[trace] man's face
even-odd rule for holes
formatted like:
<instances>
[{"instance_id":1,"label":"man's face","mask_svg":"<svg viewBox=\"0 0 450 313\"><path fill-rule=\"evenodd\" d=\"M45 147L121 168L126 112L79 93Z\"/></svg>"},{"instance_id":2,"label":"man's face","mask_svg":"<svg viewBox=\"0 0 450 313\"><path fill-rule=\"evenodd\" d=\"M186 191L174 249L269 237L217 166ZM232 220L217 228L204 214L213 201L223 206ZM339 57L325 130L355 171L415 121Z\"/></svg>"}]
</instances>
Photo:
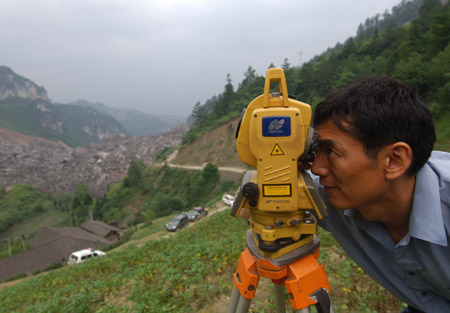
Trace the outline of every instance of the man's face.
<instances>
[{"instance_id":1,"label":"man's face","mask_svg":"<svg viewBox=\"0 0 450 313\"><path fill-rule=\"evenodd\" d=\"M319 176L330 203L338 209L359 209L365 218L370 219L372 215L370 209L374 204L378 204L388 185L384 175L383 161L378 158L374 159L370 158L365 154L363 146L361 142L349 133L345 132L336 126L332 119L328 119L314 129L318 132L318 138L319 144L317 154L311 169L312 173Z\"/></svg>"}]
</instances>

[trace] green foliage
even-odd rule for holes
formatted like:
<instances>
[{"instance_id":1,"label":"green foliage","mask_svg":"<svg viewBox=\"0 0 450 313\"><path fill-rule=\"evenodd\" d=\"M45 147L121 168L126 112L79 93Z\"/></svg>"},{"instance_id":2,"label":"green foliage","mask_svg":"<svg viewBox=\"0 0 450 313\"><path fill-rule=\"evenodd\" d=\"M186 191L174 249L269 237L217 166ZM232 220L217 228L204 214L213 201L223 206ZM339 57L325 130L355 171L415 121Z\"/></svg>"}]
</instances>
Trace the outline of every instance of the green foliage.
<instances>
[{"instance_id":1,"label":"green foliage","mask_svg":"<svg viewBox=\"0 0 450 313\"><path fill-rule=\"evenodd\" d=\"M69 194L58 194L53 197L53 203L56 209L66 212L70 211L71 207L72 200L72 196Z\"/></svg>"},{"instance_id":2,"label":"green foliage","mask_svg":"<svg viewBox=\"0 0 450 313\"><path fill-rule=\"evenodd\" d=\"M28 240L29 239L24 236L20 236L22 237L14 237L4 240L0 241L0 258L8 257L10 255L9 253L11 250L11 255L28 249L31 248L29 244Z\"/></svg>"},{"instance_id":3,"label":"green foliage","mask_svg":"<svg viewBox=\"0 0 450 313\"><path fill-rule=\"evenodd\" d=\"M450 64L449 54L450 32L450 11L448 2L442 6L438 0L412 1L403 1L390 12L370 18L358 28L357 37L346 40L344 44L338 43L334 49L330 49L299 67L291 67L287 59L283 62L289 93L294 95L301 101L315 105L331 92L348 84L358 77L370 75L386 75L400 79L416 90L437 116L444 112L449 112L450 78L448 71ZM183 138L182 144L192 143L197 137L226 121L239 116L244 108L257 96L263 93L264 77L257 76L251 65L245 74L245 78L239 85L237 90L233 92L229 75L224 92L215 98L213 112L207 106L208 101L203 106L199 103L194 107L195 112L202 112L201 116Z\"/></svg>"},{"instance_id":4,"label":"green foliage","mask_svg":"<svg viewBox=\"0 0 450 313\"><path fill-rule=\"evenodd\" d=\"M219 182L220 178L220 174L218 168L214 165L210 163L207 163L202 172L202 176L204 184L208 184L215 185Z\"/></svg>"},{"instance_id":5,"label":"green foliage","mask_svg":"<svg viewBox=\"0 0 450 313\"><path fill-rule=\"evenodd\" d=\"M66 213L59 210L66 206L61 203L67 202L67 198L61 195L56 196L55 198L40 192L32 187L30 183L24 185L16 186L11 190L7 192L3 187L0 193L0 258L7 257L10 253L14 254L30 248L28 241L32 234L37 231L40 227L50 222L52 226L58 223L65 223L68 219Z\"/></svg>"},{"instance_id":6,"label":"green foliage","mask_svg":"<svg viewBox=\"0 0 450 313\"><path fill-rule=\"evenodd\" d=\"M72 225L80 225L89 218L89 214L90 208L93 202L93 199L87 187L83 185L77 186L76 192L72 201L72 208L70 214L72 221Z\"/></svg>"},{"instance_id":7,"label":"green foliage","mask_svg":"<svg viewBox=\"0 0 450 313\"><path fill-rule=\"evenodd\" d=\"M156 162L161 162L165 161L170 154L174 151L174 147L165 147L161 152L160 151L156 157Z\"/></svg>"},{"instance_id":8,"label":"green foliage","mask_svg":"<svg viewBox=\"0 0 450 313\"><path fill-rule=\"evenodd\" d=\"M26 218L47 210L50 210L54 208L51 198L35 189L29 183L24 185L16 186L11 190L7 192L0 192L0 233L5 231L13 225L22 221Z\"/></svg>"},{"instance_id":9,"label":"green foliage","mask_svg":"<svg viewBox=\"0 0 450 313\"><path fill-rule=\"evenodd\" d=\"M215 103L213 111L214 116L218 117L219 118L226 114L228 112L232 102L235 95L234 88L231 82L231 79L230 74L227 74L227 83L225 86L224 92L218 96L218 101Z\"/></svg>"},{"instance_id":10,"label":"green foliage","mask_svg":"<svg viewBox=\"0 0 450 313\"><path fill-rule=\"evenodd\" d=\"M134 171L131 166L127 177L121 182L113 186L104 197L95 199L92 209L96 219L100 219L108 222L122 220L129 215L128 206L138 207L141 210L130 221L131 223L144 222L150 221L158 217L165 216L174 212L187 211L190 207L204 204L217 192L220 182L220 174L216 166L209 164L201 171L192 171L170 167L166 165L161 167L151 167L144 169L142 164L138 162Z\"/></svg>"},{"instance_id":11,"label":"green foliage","mask_svg":"<svg viewBox=\"0 0 450 313\"><path fill-rule=\"evenodd\" d=\"M439 117L436 122L436 128L440 130L437 134L437 138L435 146L436 151L437 150L446 151L450 151L450 114L446 114Z\"/></svg>"},{"instance_id":12,"label":"green foliage","mask_svg":"<svg viewBox=\"0 0 450 313\"><path fill-rule=\"evenodd\" d=\"M152 210L154 214L152 215L156 218L168 215L175 211L181 211L186 208L186 206L182 199L178 196L172 196L161 194L157 194L144 209L145 211Z\"/></svg>"},{"instance_id":13,"label":"green foliage","mask_svg":"<svg viewBox=\"0 0 450 313\"><path fill-rule=\"evenodd\" d=\"M134 160L130 162L130 166L129 167L127 176L124 180L124 186L127 187L138 187L142 182L142 173L145 168L145 165L142 160L138 159L140 160Z\"/></svg>"}]
</instances>

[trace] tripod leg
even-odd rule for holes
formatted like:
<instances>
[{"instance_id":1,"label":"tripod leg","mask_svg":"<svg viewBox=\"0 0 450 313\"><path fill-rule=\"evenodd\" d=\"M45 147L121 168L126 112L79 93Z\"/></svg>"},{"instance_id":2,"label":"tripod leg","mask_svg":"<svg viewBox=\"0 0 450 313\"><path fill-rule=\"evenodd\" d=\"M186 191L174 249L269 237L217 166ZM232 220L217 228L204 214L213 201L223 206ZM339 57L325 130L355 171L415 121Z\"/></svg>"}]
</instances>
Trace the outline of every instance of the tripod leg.
<instances>
[{"instance_id":1,"label":"tripod leg","mask_svg":"<svg viewBox=\"0 0 450 313\"><path fill-rule=\"evenodd\" d=\"M274 283L273 285L275 298L276 305L277 311L275 312L280 313L285 313L286 311L285 303L284 298L284 285L282 285Z\"/></svg>"},{"instance_id":2,"label":"tripod leg","mask_svg":"<svg viewBox=\"0 0 450 313\"><path fill-rule=\"evenodd\" d=\"M251 299L246 299L245 297L241 296L240 296L238 304L236 311L236 313L247 313L249 309L251 301Z\"/></svg>"},{"instance_id":3,"label":"tripod leg","mask_svg":"<svg viewBox=\"0 0 450 313\"><path fill-rule=\"evenodd\" d=\"M241 254L238 264L238 266L233 278L234 282L234 286L227 313L247 313L250 305L251 300L254 296L259 280L259 276L256 267L256 258L251 255L250 251L246 248Z\"/></svg>"},{"instance_id":4,"label":"tripod leg","mask_svg":"<svg viewBox=\"0 0 450 313\"><path fill-rule=\"evenodd\" d=\"M228 308L227 313L235 313L239 300L241 296L239 290L235 287L233 287L233 289L229 304Z\"/></svg>"}]
</instances>

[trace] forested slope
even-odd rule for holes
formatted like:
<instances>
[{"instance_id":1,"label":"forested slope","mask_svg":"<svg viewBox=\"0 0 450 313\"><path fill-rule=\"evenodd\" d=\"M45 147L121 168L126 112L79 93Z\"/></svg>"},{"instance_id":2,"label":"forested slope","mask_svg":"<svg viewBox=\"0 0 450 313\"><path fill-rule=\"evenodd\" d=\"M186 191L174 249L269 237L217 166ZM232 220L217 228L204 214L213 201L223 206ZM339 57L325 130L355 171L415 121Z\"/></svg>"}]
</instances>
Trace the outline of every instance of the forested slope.
<instances>
[{"instance_id":1,"label":"forested slope","mask_svg":"<svg viewBox=\"0 0 450 313\"><path fill-rule=\"evenodd\" d=\"M331 92L348 84L357 77L371 75L387 75L403 81L416 90L419 95L432 110L437 125L438 139L436 148L442 150L450 150L450 142L447 136L441 134L448 134L450 87L450 9L448 3L444 4L437 0L403 2L389 13L369 19L358 28L357 35L314 58L300 67L291 67L287 59L282 66L285 71L289 94L295 95L298 100L311 104L313 107ZM255 70L250 66L235 90L229 75L223 93L209 99L203 104L197 102L192 113L193 127L184 137L183 144L189 144L197 137L239 116L244 108L257 96L263 93L264 77L257 75Z\"/></svg>"}]
</instances>

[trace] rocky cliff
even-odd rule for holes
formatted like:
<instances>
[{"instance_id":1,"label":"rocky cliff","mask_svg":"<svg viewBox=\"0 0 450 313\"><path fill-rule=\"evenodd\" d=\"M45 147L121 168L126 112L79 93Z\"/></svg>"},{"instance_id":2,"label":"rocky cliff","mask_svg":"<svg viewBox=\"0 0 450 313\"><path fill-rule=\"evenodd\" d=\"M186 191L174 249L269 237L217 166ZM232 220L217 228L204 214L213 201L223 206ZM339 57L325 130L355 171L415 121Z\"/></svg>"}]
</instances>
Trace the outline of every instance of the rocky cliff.
<instances>
[{"instance_id":1,"label":"rocky cliff","mask_svg":"<svg viewBox=\"0 0 450 313\"><path fill-rule=\"evenodd\" d=\"M5 187L17 185L29 182L38 189L51 194L62 193L73 194L78 185L86 185L94 196L103 195L108 186L116 182L125 176L131 161L137 159L141 159L148 165L154 161L158 153L166 147L179 145L182 137L187 130L187 125L179 125L165 133L157 136L143 136L139 137L123 136L115 136L102 143L93 143L73 149L64 144L35 137L26 136L4 129L0 129L0 186Z\"/></svg>"},{"instance_id":2,"label":"rocky cliff","mask_svg":"<svg viewBox=\"0 0 450 313\"><path fill-rule=\"evenodd\" d=\"M50 101L48 97L45 88L38 86L34 82L15 73L9 68L5 66L0 66L0 99L4 99L12 97L16 97L34 99L42 99L48 101Z\"/></svg>"}]
</instances>

